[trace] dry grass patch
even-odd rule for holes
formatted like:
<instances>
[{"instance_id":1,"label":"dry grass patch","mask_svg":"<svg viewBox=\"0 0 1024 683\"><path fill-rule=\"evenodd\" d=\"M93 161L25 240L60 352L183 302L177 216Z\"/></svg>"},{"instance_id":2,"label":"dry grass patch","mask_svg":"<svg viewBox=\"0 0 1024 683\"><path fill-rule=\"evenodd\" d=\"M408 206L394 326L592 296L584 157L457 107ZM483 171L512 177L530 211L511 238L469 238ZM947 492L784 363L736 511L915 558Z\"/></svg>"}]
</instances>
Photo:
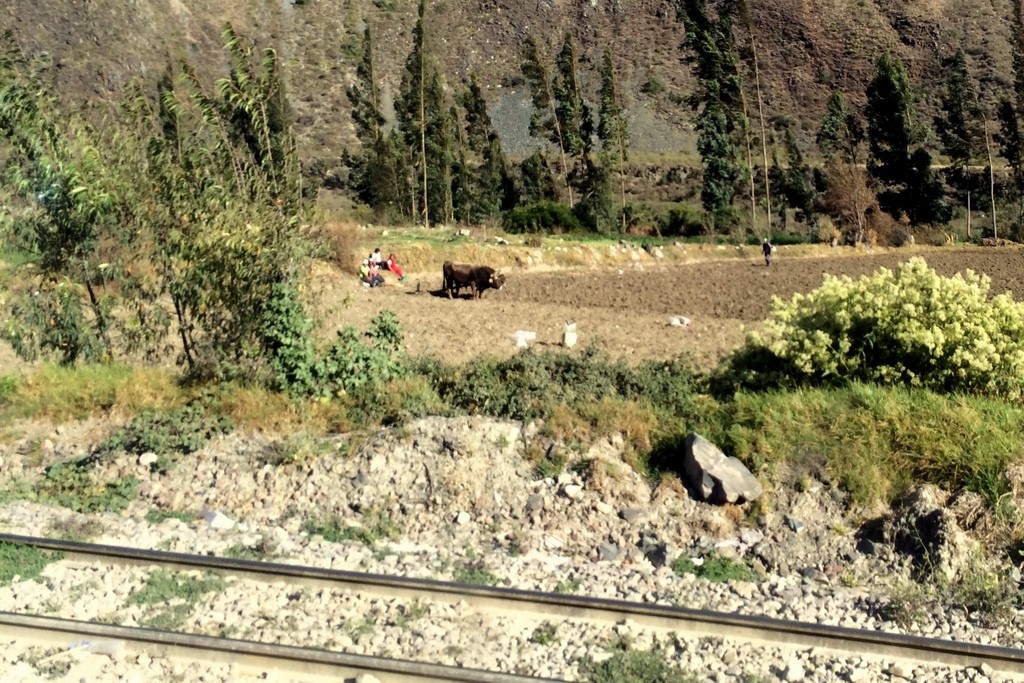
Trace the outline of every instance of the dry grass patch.
<instances>
[{"instance_id":1,"label":"dry grass patch","mask_svg":"<svg viewBox=\"0 0 1024 683\"><path fill-rule=\"evenodd\" d=\"M173 372L162 368L132 368L116 365L83 366L75 368L67 368L51 365L43 365L18 379L15 387L0 406L0 417L8 419L29 418L49 419L56 422L81 419L98 414L117 411L132 414L146 408L167 408L181 405L188 399L188 392L182 388Z\"/></svg>"},{"instance_id":2,"label":"dry grass patch","mask_svg":"<svg viewBox=\"0 0 1024 683\"><path fill-rule=\"evenodd\" d=\"M218 411L235 422L239 427L273 433L290 433L300 428L325 433L344 433L352 430L352 423L347 406L342 401L321 401L293 398L287 395L256 386L232 386L218 398Z\"/></svg>"}]
</instances>

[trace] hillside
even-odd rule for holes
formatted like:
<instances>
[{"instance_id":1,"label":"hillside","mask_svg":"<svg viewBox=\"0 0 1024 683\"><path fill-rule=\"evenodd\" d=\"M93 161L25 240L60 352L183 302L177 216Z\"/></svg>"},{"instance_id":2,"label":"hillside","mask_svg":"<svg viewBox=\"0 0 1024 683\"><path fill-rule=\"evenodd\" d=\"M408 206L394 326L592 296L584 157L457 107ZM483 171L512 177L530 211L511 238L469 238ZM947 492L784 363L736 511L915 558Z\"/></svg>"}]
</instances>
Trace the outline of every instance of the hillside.
<instances>
[{"instance_id":1,"label":"hillside","mask_svg":"<svg viewBox=\"0 0 1024 683\"><path fill-rule=\"evenodd\" d=\"M52 59L52 75L71 100L105 99L116 95L135 77L154 77L170 58L188 58L205 74L220 75L224 66L218 30L225 20L261 44L275 43L285 56L286 73L305 157L333 158L354 141L344 89L350 81L363 25L372 25L386 98L397 89L417 9L414 0L310 0L295 6L291 0L206 0L67 0L61 3L9 0L0 7L0 28L8 29L29 54L48 53ZM435 60L445 71L450 88L460 87L474 72L485 89L505 146L513 153L528 148L528 99L518 74L520 43L531 33L551 46L551 55L566 30L576 34L590 92L597 86L596 63L607 46L616 59L620 86L628 95L634 148L639 152L685 158L693 154L691 114L678 101L692 86L688 68L680 62L683 32L671 0L434 0L428 4L427 35ZM1011 4L1005 0L753 0L751 6L764 80L766 110L775 121L797 121L803 141L810 141L831 88L842 89L859 105L876 56L886 48L902 56L922 94L922 111L930 112L946 58L963 46L987 101L1011 84Z\"/></svg>"}]
</instances>

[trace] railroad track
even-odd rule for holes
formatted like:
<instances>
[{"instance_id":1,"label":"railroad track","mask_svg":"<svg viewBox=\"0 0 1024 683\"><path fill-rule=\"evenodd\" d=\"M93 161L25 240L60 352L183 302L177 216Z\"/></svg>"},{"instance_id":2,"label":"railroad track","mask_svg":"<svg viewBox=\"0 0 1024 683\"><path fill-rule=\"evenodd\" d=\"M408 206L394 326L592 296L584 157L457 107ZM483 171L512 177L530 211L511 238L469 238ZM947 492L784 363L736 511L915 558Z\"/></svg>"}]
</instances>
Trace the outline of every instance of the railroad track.
<instances>
[{"instance_id":1,"label":"railroad track","mask_svg":"<svg viewBox=\"0 0 1024 683\"><path fill-rule=\"evenodd\" d=\"M10 640L48 647L66 648L70 642L98 645L100 650L117 648L118 652L145 653L151 657L175 658L210 664L231 664L237 675L260 677L273 671L273 679L301 683L334 682L352 680L361 674L370 674L390 683L436 682L455 683L562 683L553 680L424 663L233 639L194 635L150 629L134 628L79 621L0 612L0 640Z\"/></svg>"},{"instance_id":2,"label":"railroad track","mask_svg":"<svg viewBox=\"0 0 1024 683\"><path fill-rule=\"evenodd\" d=\"M759 616L731 614L679 607L497 587L461 584L435 580L380 575L231 558L225 558L0 534L0 542L19 544L62 553L65 558L95 562L99 560L115 565L158 566L170 570L197 570L219 572L264 582L285 582L288 586L342 589L389 598L417 598L452 603L466 602L471 607L493 614L525 615L538 620L559 618L614 624L627 620L637 626L674 633L683 638L715 637L767 647L820 648L842 654L869 655L933 666L968 667L986 666L1003 673L1024 674L1024 651L1018 649L783 620ZM488 679L421 679L417 680L492 680ZM520 677L516 680L541 680Z\"/></svg>"}]
</instances>

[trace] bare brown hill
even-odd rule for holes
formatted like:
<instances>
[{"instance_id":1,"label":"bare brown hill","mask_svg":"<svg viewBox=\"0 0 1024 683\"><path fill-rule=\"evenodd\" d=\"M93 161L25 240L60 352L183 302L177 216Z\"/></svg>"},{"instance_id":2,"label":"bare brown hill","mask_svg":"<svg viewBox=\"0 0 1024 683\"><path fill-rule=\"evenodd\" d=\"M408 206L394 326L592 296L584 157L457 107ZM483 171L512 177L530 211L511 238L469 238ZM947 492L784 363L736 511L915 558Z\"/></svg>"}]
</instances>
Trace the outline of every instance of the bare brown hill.
<instances>
[{"instance_id":1,"label":"bare brown hill","mask_svg":"<svg viewBox=\"0 0 1024 683\"><path fill-rule=\"evenodd\" d=\"M60 2L8 0L0 8L0 22L30 54L48 53L53 76L66 96L73 100L111 98L136 77L154 77L170 59L187 58L207 75L220 75L225 65L218 31L225 20L262 44L276 44L282 53L305 157L334 157L354 140L344 91L351 79L363 26L374 27L378 65L387 98L397 91L416 13L416 0L274 0L68 0ZM689 71L680 61L683 31L672 0L433 0L428 3L427 41L451 88L459 88L474 72L485 89L505 146L514 153L528 148L528 98L518 74L520 44L531 33L555 50L566 30L577 36L588 90L593 93L597 85L596 66L605 47L612 49L621 85L628 97L634 148L684 159L693 154L692 116L680 100L693 87ZM904 58L922 95L922 110L933 111L945 60L959 47L966 49L985 98L991 100L1008 87L1012 78L1010 36L1013 14L1009 0L750 0L769 115L798 122L804 141L811 137L830 91L838 87L860 105L877 54L888 49Z\"/></svg>"}]
</instances>

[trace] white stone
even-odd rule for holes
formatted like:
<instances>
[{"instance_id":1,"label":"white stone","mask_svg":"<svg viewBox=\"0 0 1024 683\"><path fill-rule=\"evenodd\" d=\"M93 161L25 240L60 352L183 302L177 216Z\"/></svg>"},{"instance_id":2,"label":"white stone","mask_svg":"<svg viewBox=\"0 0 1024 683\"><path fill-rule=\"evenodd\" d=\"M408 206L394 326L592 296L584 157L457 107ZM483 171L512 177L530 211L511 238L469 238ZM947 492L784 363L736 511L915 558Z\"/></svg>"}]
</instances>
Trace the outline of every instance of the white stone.
<instances>
[{"instance_id":1,"label":"white stone","mask_svg":"<svg viewBox=\"0 0 1024 683\"><path fill-rule=\"evenodd\" d=\"M803 681L806 675L803 664L799 659L794 657L789 660L784 671L784 678L787 682L792 683Z\"/></svg>"},{"instance_id":2,"label":"white stone","mask_svg":"<svg viewBox=\"0 0 1024 683\"><path fill-rule=\"evenodd\" d=\"M563 493L569 498L574 500L578 500L582 495L583 487L577 484L568 484L563 487Z\"/></svg>"},{"instance_id":3,"label":"white stone","mask_svg":"<svg viewBox=\"0 0 1024 683\"><path fill-rule=\"evenodd\" d=\"M219 511L215 510L203 510L201 516L208 524L211 529L216 529L223 530L232 529L235 525L234 521Z\"/></svg>"},{"instance_id":4,"label":"white stone","mask_svg":"<svg viewBox=\"0 0 1024 683\"><path fill-rule=\"evenodd\" d=\"M148 451L141 454L138 459L138 464L143 467L150 467L156 464L158 457L154 452Z\"/></svg>"},{"instance_id":5,"label":"white stone","mask_svg":"<svg viewBox=\"0 0 1024 683\"><path fill-rule=\"evenodd\" d=\"M457 514L455 518L455 522L460 525L465 525L471 521L471 516L468 512L462 511Z\"/></svg>"},{"instance_id":6,"label":"white stone","mask_svg":"<svg viewBox=\"0 0 1024 683\"><path fill-rule=\"evenodd\" d=\"M546 536L544 539L544 546L549 549L559 549L564 546L564 542L560 539L556 537L552 536Z\"/></svg>"}]
</instances>

